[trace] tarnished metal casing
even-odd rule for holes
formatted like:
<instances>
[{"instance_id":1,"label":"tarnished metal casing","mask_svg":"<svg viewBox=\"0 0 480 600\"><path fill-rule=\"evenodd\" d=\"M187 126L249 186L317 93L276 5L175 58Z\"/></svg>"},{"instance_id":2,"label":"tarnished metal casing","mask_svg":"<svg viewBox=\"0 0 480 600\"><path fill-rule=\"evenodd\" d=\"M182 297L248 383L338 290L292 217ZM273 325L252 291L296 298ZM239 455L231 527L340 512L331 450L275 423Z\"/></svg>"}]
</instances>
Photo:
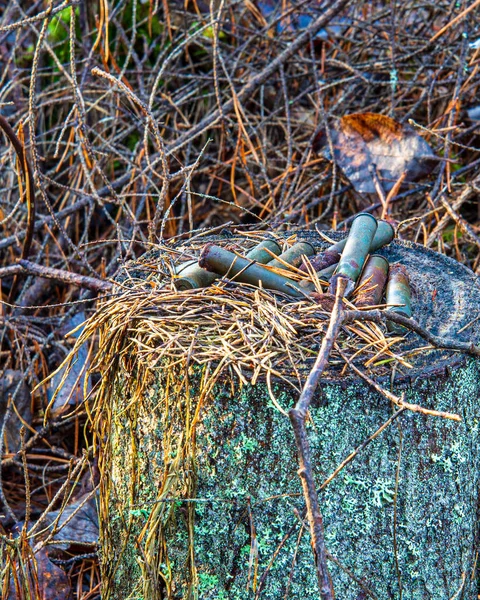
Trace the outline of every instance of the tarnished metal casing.
<instances>
[{"instance_id":1,"label":"tarnished metal casing","mask_svg":"<svg viewBox=\"0 0 480 600\"><path fill-rule=\"evenodd\" d=\"M283 262L294 267L298 267L301 265L303 256L313 256L315 253L315 249L313 245L308 242L297 242L285 252L279 256L280 261L275 259L269 263L269 267L281 268L286 269L288 268Z\"/></svg>"},{"instance_id":2,"label":"tarnished metal casing","mask_svg":"<svg viewBox=\"0 0 480 600\"><path fill-rule=\"evenodd\" d=\"M346 289L346 296L349 296L353 291L357 280L363 268L366 258L370 251L371 246L377 227L377 220L371 215L367 213L360 213L354 220L343 251L335 273L330 282L330 292L334 294L336 289L336 284L339 277L346 278L349 282Z\"/></svg>"},{"instance_id":3,"label":"tarnished metal casing","mask_svg":"<svg viewBox=\"0 0 480 600\"><path fill-rule=\"evenodd\" d=\"M180 265L176 270L176 274L180 276L174 279L174 286L179 291L185 291L191 289L204 288L209 286L218 278L217 274L208 271L200 267L197 261L191 261Z\"/></svg>"},{"instance_id":4,"label":"tarnished metal casing","mask_svg":"<svg viewBox=\"0 0 480 600\"><path fill-rule=\"evenodd\" d=\"M387 279L389 267L387 259L379 255L372 255L368 258L358 284L358 290L354 302L357 307L375 306L381 304L383 293Z\"/></svg>"},{"instance_id":5,"label":"tarnished metal casing","mask_svg":"<svg viewBox=\"0 0 480 600\"><path fill-rule=\"evenodd\" d=\"M391 224L384 220L377 220L377 229L376 231L370 247L370 252L375 252L375 251L392 242L395 237L395 229Z\"/></svg>"},{"instance_id":6,"label":"tarnished metal casing","mask_svg":"<svg viewBox=\"0 0 480 600\"><path fill-rule=\"evenodd\" d=\"M332 265L336 265L347 242L347 237L328 247L325 251L311 259L311 264L315 271L320 272L326 269ZM383 220L378 220L375 234L370 247L370 252L373 252L392 242L395 236L395 230L391 224ZM306 267L300 265L300 270L306 271Z\"/></svg>"},{"instance_id":7,"label":"tarnished metal casing","mask_svg":"<svg viewBox=\"0 0 480 600\"><path fill-rule=\"evenodd\" d=\"M246 254L246 258L254 261L258 263L265 264L270 263L273 259L272 253L278 256L281 252L281 247L276 241L272 239L268 239L263 241L253 248Z\"/></svg>"},{"instance_id":8,"label":"tarnished metal casing","mask_svg":"<svg viewBox=\"0 0 480 600\"><path fill-rule=\"evenodd\" d=\"M201 254L199 261L199 265L222 276L226 275L230 278L243 283L247 283L256 286L260 285L265 288L282 292L294 297L302 297L305 295L299 290L303 289L307 293L314 290L313 284L303 284L271 271L265 267L256 263L252 263L249 259L238 256L231 252L213 244L207 244Z\"/></svg>"},{"instance_id":9,"label":"tarnished metal casing","mask_svg":"<svg viewBox=\"0 0 480 600\"><path fill-rule=\"evenodd\" d=\"M399 313L409 318L412 316L411 297L411 291L408 273L405 266L397 263L390 266L389 278L388 279L386 295L386 301L388 305L401 305L399 306L393 306L387 310L394 312ZM387 327L389 331L404 334L407 330L403 327L388 320Z\"/></svg>"},{"instance_id":10,"label":"tarnished metal casing","mask_svg":"<svg viewBox=\"0 0 480 600\"><path fill-rule=\"evenodd\" d=\"M324 280L329 281L334 273L338 263L336 263L330 265L322 270L317 272L317 276L320 280Z\"/></svg>"}]
</instances>

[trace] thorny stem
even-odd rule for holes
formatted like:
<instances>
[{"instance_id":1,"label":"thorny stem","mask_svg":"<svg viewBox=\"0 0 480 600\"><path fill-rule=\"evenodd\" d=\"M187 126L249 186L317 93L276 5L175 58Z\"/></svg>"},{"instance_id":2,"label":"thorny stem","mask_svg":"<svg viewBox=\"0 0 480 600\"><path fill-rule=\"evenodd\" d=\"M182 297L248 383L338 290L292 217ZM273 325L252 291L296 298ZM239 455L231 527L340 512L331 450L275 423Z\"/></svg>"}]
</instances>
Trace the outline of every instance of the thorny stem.
<instances>
[{"instance_id":1,"label":"thorny stem","mask_svg":"<svg viewBox=\"0 0 480 600\"><path fill-rule=\"evenodd\" d=\"M299 468L298 473L301 479L306 505L319 586L321 600L334 600L335 596L332 582L327 568L327 554L324 537L323 521L319 506L318 496L314 480L305 422L309 407L319 381L326 367L330 353L343 323L344 316L343 297L345 293L347 282L346 278L340 277L337 284L335 302L326 334L324 338L317 358L295 407L288 412L294 433L298 452Z\"/></svg>"}]
</instances>

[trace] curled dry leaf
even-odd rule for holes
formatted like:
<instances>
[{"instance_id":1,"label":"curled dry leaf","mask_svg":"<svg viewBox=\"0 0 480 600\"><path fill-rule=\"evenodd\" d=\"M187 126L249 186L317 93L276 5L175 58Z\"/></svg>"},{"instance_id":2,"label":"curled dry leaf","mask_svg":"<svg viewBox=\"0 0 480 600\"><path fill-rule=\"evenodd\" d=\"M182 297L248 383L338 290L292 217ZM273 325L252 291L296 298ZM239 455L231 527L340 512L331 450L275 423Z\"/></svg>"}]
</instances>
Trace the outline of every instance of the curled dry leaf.
<instances>
[{"instance_id":1,"label":"curled dry leaf","mask_svg":"<svg viewBox=\"0 0 480 600\"><path fill-rule=\"evenodd\" d=\"M81 496L75 501L60 510L49 512L45 519L45 524L56 529L51 539L57 542L55 546L65 549L69 545L61 542L64 540L74 541L77 545L97 543L99 532L98 515L96 503L96 497L87 492Z\"/></svg>"},{"instance_id":2,"label":"curled dry leaf","mask_svg":"<svg viewBox=\"0 0 480 600\"><path fill-rule=\"evenodd\" d=\"M358 193L376 193L375 177L377 177L384 191L389 191L405 172L404 183L415 181L429 174L437 162L435 155L429 144L410 127L384 115L372 113L354 113L341 118L336 127L330 130L334 160L352 184ZM327 159L333 160L326 133L321 131L314 143L314 149L322 152Z\"/></svg>"},{"instance_id":3,"label":"curled dry leaf","mask_svg":"<svg viewBox=\"0 0 480 600\"><path fill-rule=\"evenodd\" d=\"M70 600L72 597L72 589L69 576L62 569L51 562L47 549L43 548L36 553L34 559L30 558L22 565L17 565L17 573L16 578L11 577L8 588L4 585L2 597L6 600L19 600L19 598L34 598L40 600ZM15 584L15 578L17 581L22 577L23 590L20 590ZM22 573L23 577L19 574Z\"/></svg>"}]
</instances>

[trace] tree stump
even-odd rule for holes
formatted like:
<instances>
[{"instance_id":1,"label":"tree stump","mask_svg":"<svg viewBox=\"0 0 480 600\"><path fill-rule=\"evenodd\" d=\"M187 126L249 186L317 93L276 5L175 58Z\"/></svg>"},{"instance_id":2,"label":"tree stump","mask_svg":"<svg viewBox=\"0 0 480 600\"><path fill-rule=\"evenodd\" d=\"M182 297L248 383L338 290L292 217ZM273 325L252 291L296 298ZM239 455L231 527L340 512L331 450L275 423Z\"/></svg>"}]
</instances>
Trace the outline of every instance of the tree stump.
<instances>
[{"instance_id":1,"label":"tree stump","mask_svg":"<svg viewBox=\"0 0 480 600\"><path fill-rule=\"evenodd\" d=\"M275 408L271 396L288 411L299 395L279 378L270 382L260 373L254 385L240 382L238 375L218 379L211 390L204 390L205 370L188 360L186 367L163 360L146 368L141 361L143 343L135 332L148 330L148 321L156 318L155 308L136 310L132 291L130 316L117 322L104 318L103 331L112 326L124 342L113 351L105 377L103 400L96 408L100 439L100 462L103 479L101 494L101 559L105 598L246 600L319 599L318 587L297 466L296 449L289 419ZM476 598L477 509L479 488L479 417L480 361L446 350L422 350L409 358L413 369L384 369L382 383L397 394L405 393L405 400L432 409L460 414L461 423L404 411L371 441L319 494L331 575L338 600L380 599L440 600ZM331 371L322 381L307 426L317 487L354 451L391 418L396 409L361 379ZM459 263L414 244L396 241L380 252L391 261L406 264L412 279L414 317L434 334L478 342L479 283L473 274ZM123 273L123 283L147 279L163 253L151 253ZM410 332L401 348L404 352L427 345ZM322 248L326 245L315 232L298 232L298 236Z\"/></svg>"}]
</instances>

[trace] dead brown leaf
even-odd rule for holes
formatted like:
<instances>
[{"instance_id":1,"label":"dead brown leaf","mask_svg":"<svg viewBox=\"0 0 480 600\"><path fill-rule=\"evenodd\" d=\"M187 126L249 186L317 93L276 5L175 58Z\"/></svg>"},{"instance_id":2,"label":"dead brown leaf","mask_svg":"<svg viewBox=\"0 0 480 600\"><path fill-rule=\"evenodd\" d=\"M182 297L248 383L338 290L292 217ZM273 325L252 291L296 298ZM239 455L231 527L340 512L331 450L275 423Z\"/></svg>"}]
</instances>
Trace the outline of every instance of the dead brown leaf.
<instances>
[{"instance_id":1,"label":"dead brown leaf","mask_svg":"<svg viewBox=\"0 0 480 600\"><path fill-rule=\"evenodd\" d=\"M52 600L61 598L65 600L71 597L72 591L69 577L62 569L51 562L46 549L41 549L36 555L37 569L39 586L42 600Z\"/></svg>"},{"instance_id":2,"label":"dead brown leaf","mask_svg":"<svg viewBox=\"0 0 480 600\"><path fill-rule=\"evenodd\" d=\"M16 584L12 576L9 587L3 590L2 598L9 600L16 600L30 598L34 598L38 600L69 600L72 596L72 589L69 577L61 568L57 566L50 560L47 549L43 548L36 553L34 558L29 558L22 566L18 566L18 573L15 579L21 581L24 589L20 589Z\"/></svg>"},{"instance_id":3,"label":"dead brown leaf","mask_svg":"<svg viewBox=\"0 0 480 600\"><path fill-rule=\"evenodd\" d=\"M330 132L334 160L359 193L375 193L377 189L374 179L378 178L383 190L388 192L403 175L405 183L416 181L429 174L436 164L436 157L429 144L410 127L384 115L372 113L354 113L341 118L336 126ZM318 151L322 151L325 157L332 161L332 154L326 133L321 131L314 143L314 148Z\"/></svg>"}]
</instances>

